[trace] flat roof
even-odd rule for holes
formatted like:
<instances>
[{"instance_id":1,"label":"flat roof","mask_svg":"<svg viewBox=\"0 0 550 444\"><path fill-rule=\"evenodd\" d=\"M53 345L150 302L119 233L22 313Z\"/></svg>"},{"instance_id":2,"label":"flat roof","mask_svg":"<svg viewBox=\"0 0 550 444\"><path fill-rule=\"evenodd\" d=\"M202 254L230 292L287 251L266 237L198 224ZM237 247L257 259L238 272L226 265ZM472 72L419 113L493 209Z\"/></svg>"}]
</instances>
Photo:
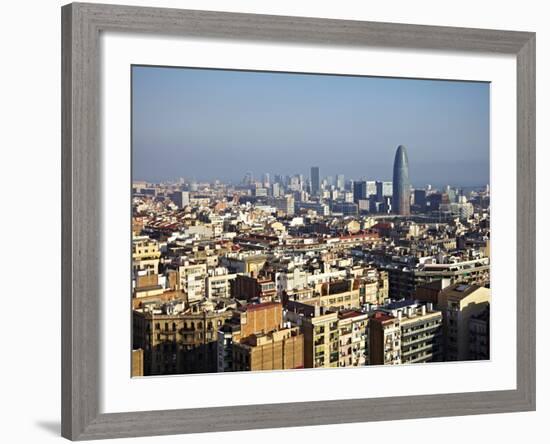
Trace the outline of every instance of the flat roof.
<instances>
[{"instance_id":1,"label":"flat roof","mask_svg":"<svg viewBox=\"0 0 550 444\"><path fill-rule=\"evenodd\" d=\"M373 318L382 322L392 321L392 320L396 319L395 317L391 315L380 311L376 311L373 316Z\"/></svg>"},{"instance_id":2,"label":"flat roof","mask_svg":"<svg viewBox=\"0 0 550 444\"><path fill-rule=\"evenodd\" d=\"M283 306L279 303L275 302L263 302L265 303L253 304L247 305L245 308L246 311L253 311L276 306Z\"/></svg>"},{"instance_id":3,"label":"flat roof","mask_svg":"<svg viewBox=\"0 0 550 444\"><path fill-rule=\"evenodd\" d=\"M444 291L445 293L449 293L455 296L461 297L465 297L477 290L484 287L478 286L480 285L472 284L458 283L448 287Z\"/></svg>"},{"instance_id":4,"label":"flat roof","mask_svg":"<svg viewBox=\"0 0 550 444\"><path fill-rule=\"evenodd\" d=\"M349 309L351 310L342 310L338 312L338 317L341 319L345 319L354 317L359 316L365 315L367 314L362 312L358 310Z\"/></svg>"},{"instance_id":5,"label":"flat roof","mask_svg":"<svg viewBox=\"0 0 550 444\"><path fill-rule=\"evenodd\" d=\"M418 303L419 302L413 299L402 299L404 300L394 301L380 308L392 310L403 308L406 307L413 305L417 305Z\"/></svg>"},{"instance_id":6,"label":"flat roof","mask_svg":"<svg viewBox=\"0 0 550 444\"><path fill-rule=\"evenodd\" d=\"M425 284L419 285L418 288L426 288L438 290L442 290L443 289L442 284L443 286L443 280L441 279L437 280L435 280Z\"/></svg>"}]
</instances>

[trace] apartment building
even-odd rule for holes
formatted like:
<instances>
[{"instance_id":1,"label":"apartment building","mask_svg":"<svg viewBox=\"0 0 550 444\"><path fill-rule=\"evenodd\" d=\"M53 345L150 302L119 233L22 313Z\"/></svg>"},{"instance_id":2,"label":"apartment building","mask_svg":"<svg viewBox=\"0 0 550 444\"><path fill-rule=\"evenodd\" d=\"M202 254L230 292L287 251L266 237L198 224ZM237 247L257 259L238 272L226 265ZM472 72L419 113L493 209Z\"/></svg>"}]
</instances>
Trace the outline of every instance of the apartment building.
<instances>
[{"instance_id":1,"label":"apartment building","mask_svg":"<svg viewBox=\"0 0 550 444\"><path fill-rule=\"evenodd\" d=\"M385 267L389 275L389 294L391 299L409 299L414 297L416 288L421 285L434 281L447 279L451 284L462 283L469 285L477 285L482 286L488 284L490 280L490 262L488 257L483 257L478 259L466 261L443 264L422 264L415 267L397 265L393 264Z\"/></svg>"},{"instance_id":2,"label":"apartment building","mask_svg":"<svg viewBox=\"0 0 550 444\"><path fill-rule=\"evenodd\" d=\"M144 372L143 349L133 349L131 356L132 360L131 361L131 377L139 377L144 376Z\"/></svg>"},{"instance_id":3,"label":"apartment building","mask_svg":"<svg viewBox=\"0 0 550 444\"><path fill-rule=\"evenodd\" d=\"M133 276L148 274L158 274L160 258L161 254L158 246L158 242L146 236L135 236L132 241L132 260Z\"/></svg>"},{"instance_id":4,"label":"apartment building","mask_svg":"<svg viewBox=\"0 0 550 444\"><path fill-rule=\"evenodd\" d=\"M338 313L339 345L339 367L356 366L367 365L369 361L368 356L368 346L369 342L368 335L368 314L355 310L343 310Z\"/></svg>"},{"instance_id":5,"label":"apartment building","mask_svg":"<svg viewBox=\"0 0 550 444\"><path fill-rule=\"evenodd\" d=\"M399 320L401 335L401 363L405 364L410 363L424 363L428 362L441 361L443 357L442 316L441 311L434 309L433 303L422 303L412 300L402 300L385 305L381 310L395 317Z\"/></svg>"},{"instance_id":6,"label":"apartment building","mask_svg":"<svg viewBox=\"0 0 550 444\"><path fill-rule=\"evenodd\" d=\"M183 373L200 373L217 372L217 332L224 322L232 316L232 312L226 308L214 309L211 305L203 304L196 304L187 309L183 303L167 303L158 308L152 308L146 307L133 310L133 349L143 348L143 361L144 375L176 374Z\"/></svg>"},{"instance_id":7,"label":"apartment building","mask_svg":"<svg viewBox=\"0 0 550 444\"><path fill-rule=\"evenodd\" d=\"M295 327L289 327L265 333L252 334L239 342L234 342L233 346L232 367L233 371L250 371L273 370L295 369L304 367L304 337L300 332L299 328Z\"/></svg>"},{"instance_id":8,"label":"apartment building","mask_svg":"<svg viewBox=\"0 0 550 444\"><path fill-rule=\"evenodd\" d=\"M472 316L469 321L469 351L471 360L486 360L490 359L490 306L488 305L480 314Z\"/></svg>"},{"instance_id":9,"label":"apartment building","mask_svg":"<svg viewBox=\"0 0 550 444\"><path fill-rule=\"evenodd\" d=\"M236 299L249 301L253 300L257 300L263 303L273 301L277 294L275 283L273 280L267 277L256 277L238 274L233 281L232 288L232 297Z\"/></svg>"},{"instance_id":10,"label":"apartment building","mask_svg":"<svg viewBox=\"0 0 550 444\"><path fill-rule=\"evenodd\" d=\"M382 311L376 311L370 316L369 323L369 356L371 365L394 365L401 364L401 330L399 318Z\"/></svg>"},{"instance_id":11,"label":"apartment building","mask_svg":"<svg viewBox=\"0 0 550 444\"><path fill-rule=\"evenodd\" d=\"M297 353L299 348L302 354L301 363L296 365L303 365L303 339L289 339L296 337L295 331L288 337L282 333L278 335L277 331L288 330L288 325L283 325L283 309L282 304L273 302L249 304L235 309L231 318L227 320L218 332L218 371L235 371L247 366L257 370L268 369L269 365L290 365L289 362L298 362L297 358L290 361L284 361L288 357L286 353ZM273 353L283 353L277 358L273 357L271 364L267 363L267 354L270 350Z\"/></svg>"},{"instance_id":12,"label":"apartment building","mask_svg":"<svg viewBox=\"0 0 550 444\"><path fill-rule=\"evenodd\" d=\"M470 285L461 283L449 286L441 292L438 302L438 307L443 313L443 331L445 340L444 345L446 361L462 361L472 359L470 352L470 321L472 317L480 316L490 303L491 294L490 289L476 285Z\"/></svg>"},{"instance_id":13,"label":"apartment building","mask_svg":"<svg viewBox=\"0 0 550 444\"><path fill-rule=\"evenodd\" d=\"M237 276L237 274L229 273L227 269L223 267L218 267L208 271L205 284L206 288L206 296L209 298L223 298L227 299L231 297L231 284Z\"/></svg>"},{"instance_id":14,"label":"apartment building","mask_svg":"<svg viewBox=\"0 0 550 444\"><path fill-rule=\"evenodd\" d=\"M207 269L207 265L204 263L192 263L188 262L178 267L179 289L185 293L189 302L190 303L201 300L206 297L206 280L208 276Z\"/></svg>"},{"instance_id":15,"label":"apartment building","mask_svg":"<svg viewBox=\"0 0 550 444\"><path fill-rule=\"evenodd\" d=\"M306 368L333 367L338 367L339 359L339 349L338 314L335 312L325 312L322 307L316 306L314 309L314 315L310 317L304 317L302 323L302 329L304 336L304 363Z\"/></svg>"}]
</instances>

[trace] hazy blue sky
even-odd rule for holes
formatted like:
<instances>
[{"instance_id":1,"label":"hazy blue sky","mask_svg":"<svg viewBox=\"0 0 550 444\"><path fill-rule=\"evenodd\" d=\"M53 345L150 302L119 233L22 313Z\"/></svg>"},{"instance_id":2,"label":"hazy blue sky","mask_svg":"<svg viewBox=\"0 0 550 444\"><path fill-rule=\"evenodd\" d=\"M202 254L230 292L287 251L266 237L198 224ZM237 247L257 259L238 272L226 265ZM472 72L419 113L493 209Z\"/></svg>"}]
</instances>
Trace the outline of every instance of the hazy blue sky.
<instances>
[{"instance_id":1,"label":"hazy blue sky","mask_svg":"<svg viewBox=\"0 0 550 444\"><path fill-rule=\"evenodd\" d=\"M485 83L320 75L252 72L179 68L133 67L133 177L140 180L159 181L181 177L238 181L250 170L256 178L267 172L271 174L309 174L310 165L319 165L322 177L344 174L347 179L391 180L393 159L397 145L407 146L412 184L418 186L426 184L483 185L489 182L489 84Z\"/></svg>"}]
</instances>

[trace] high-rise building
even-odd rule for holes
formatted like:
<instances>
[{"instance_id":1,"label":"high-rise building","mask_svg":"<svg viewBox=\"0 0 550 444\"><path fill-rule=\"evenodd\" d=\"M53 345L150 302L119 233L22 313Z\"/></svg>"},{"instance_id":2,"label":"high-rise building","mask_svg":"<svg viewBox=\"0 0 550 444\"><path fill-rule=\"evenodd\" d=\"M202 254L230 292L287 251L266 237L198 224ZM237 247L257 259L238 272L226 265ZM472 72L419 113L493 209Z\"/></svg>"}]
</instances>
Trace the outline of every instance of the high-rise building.
<instances>
[{"instance_id":1,"label":"high-rise building","mask_svg":"<svg viewBox=\"0 0 550 444\"><path fill-rule=\"evenodd\" d=\"M320 188L320 176L319 167L311 167L311 194L315 196L319 194Z\"/></svg>"},{"instance_id":2,"label":"high-rise building","mask_svg":"<svg viewBox=\"0 0 550 444\"><path fill-rule=\"evenodd\" d=\"M385 198L388 197L392 197L393 193L393 183L391 182L385 182L377 181L375 182L376 192L376 201L379 202L384 202Z\"/></svg>"},{"instance_id":3,"label":"high-rise building","mask_svg":"<svg viewBox=\"0 0 550 444\"><path fill-rule=\"evenodd\" d=\"M246 172L245 175L242 180L242 184L245 185L251 185L253 182L253 176L252 172L248 171L250 172Z\"/></svg>"},{"instance_id":4,"label":"high-rise building","mask_svg":"<svg viewBox=\"0 0 550 444\"><path fill-rule=\"evenodd\" d=\"M336 185L337 189L343 191L345 188L345 176L342 174L338 174L337 177L336 181Z\"/></svg>"},{"instance_id":5,"label":"high-rise building","mask_svg":"<svg viewBox=\"0 0 550 444\"><path fill-rule=\"evenodd\" d=\"M170 194L169 193L169 197L176 206L181 209L188 205L189 205L190 201L189 192L183 191L177 191Z\"/></svg>"},{"instance_id":6,"label":"high-rise building","mask_svg":"<svg viewBox=\"0 0 550 444\"><path fill-rule=\"evenodd\" d=\"M427 193L425 189L415 189L414 192L414 203L421 211L425 210L425 209L427 205Z\"/></svg>"},{"instance_id":7,"label":"high-rise building","mask_svg":"<svg viewBox=\"0 0 550 444\"><path fill-rule=\"evenodd\" d=\"M408 159L406 149L403 145L398 146L395 156L393 172L393 200L392 205L393 213L406 216L410 215L410 189L409 172Z\"/></svg>"},{"instance_id":8,"label":"high-rise building","mask_svg":"<svg viewBox=\"0 0 550 444\"><path fill-rule=\"evenodd\" d=\"M371 196L375 196L377 191L376 188L376 182L374 181L366 181L366 194L368 199Z\"/></svg>"},{"instance_id":9,"label":"high-rise building","mask_svg":"<svg viewBox=\"0 0 550 444\"><path fill-rule=\"evenodd\" d=\"M353 186L353 199L355 203L357 203L361 200L363 200L367 198L367 185L366 181L354 181Z\"/></svg>"},{"instance_id":10,"label":"high-rise building","mask_svg":"<svg viewBox=\"0 0 550 444\"><path fill-rule=\"evenodd\" d=\"M300 191L302 188L302 183L299 175L295 175L290 178L289 186L290 190L295 191Z\"/></svg>"}]
</instances>

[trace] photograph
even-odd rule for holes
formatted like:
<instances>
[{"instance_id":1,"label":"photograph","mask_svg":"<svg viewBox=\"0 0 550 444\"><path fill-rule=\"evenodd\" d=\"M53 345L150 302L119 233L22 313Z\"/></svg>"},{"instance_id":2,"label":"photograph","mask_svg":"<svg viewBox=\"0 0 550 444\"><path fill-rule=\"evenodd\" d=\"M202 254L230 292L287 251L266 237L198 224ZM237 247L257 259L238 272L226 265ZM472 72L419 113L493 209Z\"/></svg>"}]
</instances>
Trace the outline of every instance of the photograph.
<instances>
[{"instance_id":1,"label":"photograph","mask_svg":"<svg viewBox=\"0 0 550 444\"><path fill-rule=\"evenodd\" d=\"M137 65L131 65L131 296L132 326L131 377L253 371L272 371L490 360L491 253L490 206L490 98L491 82Z\"/></svg>"},{"instance_id":2,"label":"photograph","mask_svg":"<svg viewBox=\"0 0 550 444\"><path fill-rule=\"evenodd\" d=\"M380 441L404 439L410 444L508 443L546 434L550 409L550 359L546 349L544 315L550 311L550 297L538 298L550 244L544 230L550 192L548 105L550 66L550 21L543 2L462 2L451 9L438 1L346 2L218 0L40 1L4 3L2 32L6 68L2 70L3 138L3 270L4 332L18 334L6 342L2 371L3 442L10 444L117 441L126 444L217 444L225 438L243 444L329 443L361 439ZM13 301L25 316L7 312Z\"/></svg>"}]
</instances>

